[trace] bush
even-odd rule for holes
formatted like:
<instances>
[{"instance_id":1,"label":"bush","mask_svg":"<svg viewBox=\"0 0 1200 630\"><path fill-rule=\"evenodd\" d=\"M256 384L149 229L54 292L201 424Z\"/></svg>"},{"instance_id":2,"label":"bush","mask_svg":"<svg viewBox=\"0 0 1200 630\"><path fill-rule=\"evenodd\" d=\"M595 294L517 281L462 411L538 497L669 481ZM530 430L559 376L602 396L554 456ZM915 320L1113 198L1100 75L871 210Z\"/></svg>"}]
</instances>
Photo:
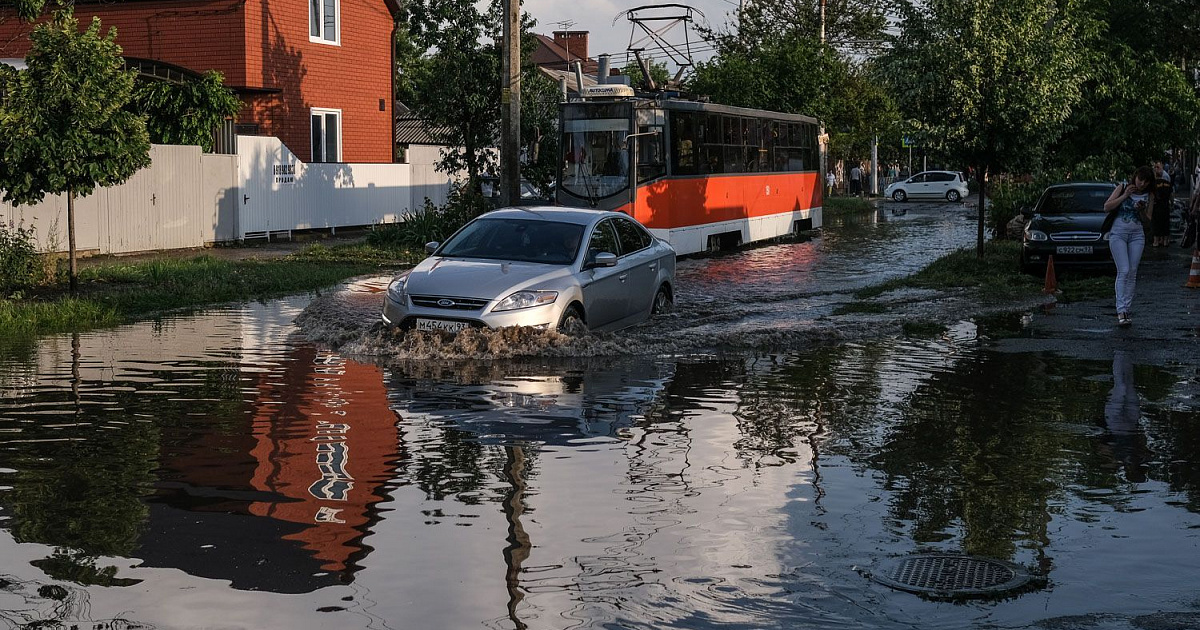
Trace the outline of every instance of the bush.
<instances>
[{"instance_id":1,"label":"bush","mask_svg":"<svg viewBox=\"0 0 1200 630\"><path fill-rule=\"evenodd\" d=\"M0 298L6 297L8 293L40 284L45 279L45 272L41 257L38 253L34 241L34 234L32 229L17 228L13 231L0 226L0 280Z\"/></svg>"},{"instance_id":2,"label":"bush","mask_svg":"<svg viewBox=\"0 0 1200 630\"><path fill-rule=\"evenodd\" d=\"M452 192L446 204L439 206L426 199L423 207L410 213L400 222L379 227L368 236L367 244L382 249L394 249L420 250L428 242L442 242L468 222L492 208L482 196L460 188Z\"/></svg>"}]
</instances>

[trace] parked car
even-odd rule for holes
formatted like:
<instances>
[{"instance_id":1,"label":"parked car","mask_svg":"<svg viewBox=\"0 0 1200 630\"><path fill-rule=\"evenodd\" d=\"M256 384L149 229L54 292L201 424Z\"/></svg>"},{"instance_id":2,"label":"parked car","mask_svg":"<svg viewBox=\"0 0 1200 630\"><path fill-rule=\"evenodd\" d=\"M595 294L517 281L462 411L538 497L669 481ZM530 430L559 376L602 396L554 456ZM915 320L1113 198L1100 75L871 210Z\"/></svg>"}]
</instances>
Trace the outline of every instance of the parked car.
<instances>
[{"instance_id":1,"label":"parked car","mask_svg":"<svg viewBox=\"0 0 1200 630\"><path fill-rule=\"evenodd\" d=\"M528 179L520 179L520 201L516 204L522 206L543 205L553 203L553 191L545 191ZM500 195L500 185L498 177L490 176L481 176L479 180L479 191L482 196L490 201L493 207L501 206Z\"/></svg>"},{"instance_id":2,"label":"parked car","mask_svg":"<svg viewBox=\"0 0 1200 630\"><path fill-rule=\"evenodd\" d=\"M884 195L898 202L903 202L909 199L945 199L951 202L957 202L968 196L968 185L961 173L954 171L925 171L891 184L885 188Z\"/></svg>"},{"instance_id":3,"label":"parked car","mask_svg":"<svg viewBox=\"0 0 1200 630\"><path fill-rule=\"evenodd\" d=\"M1023 270L1028 273L1043 272L1049 256L1053 254L1056 267L1062 265L1111 265L1111 256L1106 235L1101 235L1101 226L1106 215L1104 205L1115 186L1110 183L1091 182L1059 184L1048 187L1033 207L1023 209L1022 214L1028 221L1024 231L1020 263Z\"/></svg>"},{"instance_id":4,"label":"parked car","mask_svg":"<svg viewBox=\"0 0 1200 630\"><path fill-rule=\"evenodd\" d=\"M398 275L389 285L382 318L385 323L418 330L457 332L476 325L497 328L516 326L561 329L581 325L593 330L616 330L669 310L673 303L676 254L669 244L655 237L634 219L622 213L548 207L524 207L495 210L476 218L444 242L425 246L431 255L411 270Z\"/></svg>"}]
</instances>

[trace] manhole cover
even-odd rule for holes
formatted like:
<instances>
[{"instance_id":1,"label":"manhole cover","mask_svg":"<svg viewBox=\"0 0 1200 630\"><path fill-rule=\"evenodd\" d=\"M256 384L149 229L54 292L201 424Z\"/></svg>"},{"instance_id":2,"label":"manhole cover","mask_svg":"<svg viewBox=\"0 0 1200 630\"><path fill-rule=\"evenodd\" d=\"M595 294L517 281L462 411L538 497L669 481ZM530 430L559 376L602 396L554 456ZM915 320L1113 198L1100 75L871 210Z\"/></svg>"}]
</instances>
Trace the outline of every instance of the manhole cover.
<instances>
[{"instance_id":1,"label":"manhole cover","mask_svg":"<svg viewBox=\"0 0 1200 630\"><path fill-rule=\"evenodd\" d=\"M893 566L884 568L870 577L874 580L889 587L909 592L938 597L958 598L1000 595L1026 585L1032 578L1026 570L1014 564L986 558L949 554L924 554L906 557Z\"/></svg>"}]
</instances>

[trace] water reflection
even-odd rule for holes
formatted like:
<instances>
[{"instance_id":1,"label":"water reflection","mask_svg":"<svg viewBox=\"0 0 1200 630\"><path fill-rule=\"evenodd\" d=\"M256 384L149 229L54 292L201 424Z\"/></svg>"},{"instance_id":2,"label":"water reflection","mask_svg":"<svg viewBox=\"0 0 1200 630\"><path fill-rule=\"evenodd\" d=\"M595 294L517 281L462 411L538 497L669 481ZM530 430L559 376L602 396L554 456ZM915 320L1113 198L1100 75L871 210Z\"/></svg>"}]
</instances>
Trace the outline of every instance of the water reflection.
<instances>
[{"instance_id":1,"label":"water reflection","mask_svg":"<svg viewBox=\"0 0 1200 630\"><path fill-rule=\"evenodd\" d=\"M1133 363L1127 351L1115 351L1112 367L1113 386L1105 406L1105 422L1107 430L1103 444L1111 451L1114 458L1122 468L1126 479L1131 482L1138 483L1146 481L1145 463L1152 455L1145 446L1145 439L1140 427L1141 415L1140 399L1136 388Z\"/></svg>"},{"instance_id":2,"label":"water reflection","mask_svg":"<svg viewBox=\"0 0 1200 630\"><path fill-rule=\"evenodd\" d=\"M1189 411L1171 403L1180 375L1141 365L1118 353L1112 364L989 352L970 333L930 342L895 340L798 353L491 361L365 363L308 345L288 325L302 303L284 301L58 339L0 358L0 579L30 605L0 598L0 619L29 623L68 619L48 596L29 598L51 585L85 597L95 619L135 618L146 625L542 628L960 627L983 623L1014 627L1068 614L1129 614L1179 608L1200 572L1181 551L1195 546L1200 430ZM1054 587L1005 601L949 607L920 601L864 580L860 571L896 556L944 549L1021 562L1048 578Z\"/></svg>"}]
</instances>

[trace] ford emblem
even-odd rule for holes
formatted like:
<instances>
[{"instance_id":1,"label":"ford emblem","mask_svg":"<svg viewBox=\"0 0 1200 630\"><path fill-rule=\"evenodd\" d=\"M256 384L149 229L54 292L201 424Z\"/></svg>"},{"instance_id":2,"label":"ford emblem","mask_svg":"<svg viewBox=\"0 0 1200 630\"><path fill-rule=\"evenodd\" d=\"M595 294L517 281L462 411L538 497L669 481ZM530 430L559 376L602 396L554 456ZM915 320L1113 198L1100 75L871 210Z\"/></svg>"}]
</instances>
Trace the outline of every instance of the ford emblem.
<instances>
[{"instance_id":1,"label":"ford emblem","mask_svg":"<svg viewBox=\"0 0 1200 630\"><path fill-rule=\"evenodd\" d=\"M437 301L437 305L441 307L451 307L455 305L455 301L448 299L441 299Z\"/></svg>"}]
</instances>

